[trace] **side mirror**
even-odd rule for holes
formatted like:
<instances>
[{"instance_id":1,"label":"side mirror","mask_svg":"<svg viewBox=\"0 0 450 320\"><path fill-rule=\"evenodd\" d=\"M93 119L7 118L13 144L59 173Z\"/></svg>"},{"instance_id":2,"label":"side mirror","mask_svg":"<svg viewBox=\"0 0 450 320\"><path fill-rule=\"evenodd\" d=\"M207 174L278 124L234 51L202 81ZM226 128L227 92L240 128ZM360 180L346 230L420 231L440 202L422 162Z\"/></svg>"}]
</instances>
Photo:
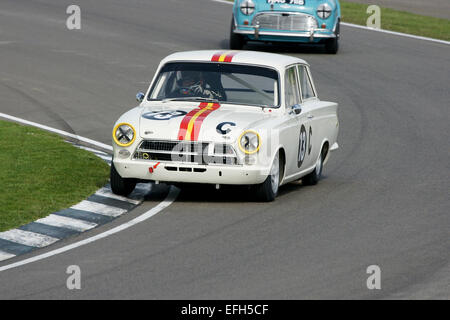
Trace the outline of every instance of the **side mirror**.
<instances>
[{"instance_id":1,"label":"side mirror","mask_svg":"<svg viewBox=\"0 0 450 320\"><path fill-rule=\"evenodd\" d=\"M141 92L138 92L136 95L136 99L138 102L142 102L144 98L145 94Z\"/></svg>"},{"instance_id":2,"label":"side mirror","mask_svg":"<svg viewBox=\"0 0 450 320\"><path fill-rule=\"evenodd\" d=\"M301 105L297 104L296 104L292 106L292 111L297 115L301 113L302 111Z\"/></svg>"}]
</instances>

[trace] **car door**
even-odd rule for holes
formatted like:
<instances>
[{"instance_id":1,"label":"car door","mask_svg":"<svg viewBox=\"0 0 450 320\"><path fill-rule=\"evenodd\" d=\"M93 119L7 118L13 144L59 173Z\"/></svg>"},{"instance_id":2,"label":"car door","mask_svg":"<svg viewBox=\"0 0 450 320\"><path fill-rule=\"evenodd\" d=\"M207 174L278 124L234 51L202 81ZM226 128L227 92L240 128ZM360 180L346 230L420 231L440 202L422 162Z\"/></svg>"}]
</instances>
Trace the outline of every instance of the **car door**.
<instances>
[{"instance_id":1,"label":"car door","mask_svg":"<svg viewBox=\"0 0 450 320\"><path fill-rule=\"evenodd\" d=\"M321 148L321 146L324 135L322 131L320 123L321 119L321 105L316 93L315 89L309 69L308 65L298 65L297 69L299 77L299 81L304 109L308 120L307 125L308 144L307 151L308 161L305 167L306 168L315 164L318 158Z\"/></svg>"},{"instance_id":2,"label":"car door","mask_svg":"<svg viewBox=\"0 0 450 320\"><path fill-rule=\"evenodd\" d=\"M311 164L311 160L308 154L308 132L310 125L310 120L308 117L310 114L309 106L304 104L301 97L301 92L299 82L298 65L294 65L286 68L284 81L285 95L285 103L288 120L287 119L286 130L284 134L284 138L286 147L286 156L287 160L286 169L286 177L293 177L301 171L307 168Z\"/></svg>"}]
</instances>

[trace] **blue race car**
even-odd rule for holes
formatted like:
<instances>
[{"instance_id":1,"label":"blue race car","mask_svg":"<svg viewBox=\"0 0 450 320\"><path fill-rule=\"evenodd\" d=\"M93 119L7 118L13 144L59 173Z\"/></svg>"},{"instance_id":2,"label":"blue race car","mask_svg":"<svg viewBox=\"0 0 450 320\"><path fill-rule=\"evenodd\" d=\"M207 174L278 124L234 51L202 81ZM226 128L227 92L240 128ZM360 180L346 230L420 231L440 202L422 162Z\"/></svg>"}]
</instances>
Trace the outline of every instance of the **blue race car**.
<instances>
[{"instance_id":1,"label":"blue race car","mask_svg":"<svg viewBox=\"0 0 450 320\"><path fill-rule=\"evenodd\" d=\"M340 5L338 0L234 0L233 15L231 24L230 39L230 48L234 50L239 50L249 41L278 42L315 43L324 43L326 51L333 54L337 53L340 33Z\"/></svg>"}]
</instances>

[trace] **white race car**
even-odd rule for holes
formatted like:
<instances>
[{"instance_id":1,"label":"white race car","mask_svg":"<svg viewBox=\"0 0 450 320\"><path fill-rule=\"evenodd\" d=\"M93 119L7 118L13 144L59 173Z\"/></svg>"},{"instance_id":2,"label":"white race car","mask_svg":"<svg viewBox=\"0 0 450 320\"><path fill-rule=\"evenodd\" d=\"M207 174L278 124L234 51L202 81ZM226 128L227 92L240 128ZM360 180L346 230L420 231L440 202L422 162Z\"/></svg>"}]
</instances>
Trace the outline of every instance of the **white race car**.
<instances>
[{"instance_id":1,"label":"white race car","mask_svg":"<svg viewBox=\"0 0 450 320\"><path fill-rule=\"evenodd\" d=\"M337 140L338 130L337 103L320 101L311 74L309 65L303 60L285 55L248 51L192 51L172 54L161 61L155 76L146 93L136 94L140 105L124 113L117 121L112 132L114 153L111 168L111 186L114 193L124 195L131 193L138 181L178 183L197 183L219 185L250 185L261 201L273 201L277 195L279 186L301 178L303 183L315 185L321 176L323 165L327 162L330 152L338 148Z\"/></svg>"}]
</instances>

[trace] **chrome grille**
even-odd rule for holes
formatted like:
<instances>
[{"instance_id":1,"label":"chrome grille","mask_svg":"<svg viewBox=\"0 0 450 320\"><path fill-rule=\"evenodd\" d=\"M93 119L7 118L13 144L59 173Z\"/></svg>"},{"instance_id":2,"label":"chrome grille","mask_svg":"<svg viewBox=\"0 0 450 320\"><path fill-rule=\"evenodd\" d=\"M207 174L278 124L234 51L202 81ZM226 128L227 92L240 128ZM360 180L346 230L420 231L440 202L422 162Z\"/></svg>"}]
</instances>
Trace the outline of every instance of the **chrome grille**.
<instances>
[{"instance_id":1,"label":"chrome grille","mask_svg":"<svg viewBox=\"0 0 450 320\"><path fill-rule=\"evenodd\" d=\"M260 29L269 29L289 31L308 31L317 28L317 23L316 19L312 16L306 14L298 13L287 13L269 12L267 13L262 13L255 16L252 22L253 26L259 25Z\"/></svg>"},{"instance_id":2,"label":"chrome grille","mask_svg":"<svg viewBox=\"0 0 450 320\"><path fill-rule=\"evenodd\" d=\"M136 150L133 157L134 159L145 160L171 162L176 162L198 164L207 165L211 164L234 165L238 164L236 153L232 146L225 144L190 141L167 141L145 140L144 139Z\"/></svg>"}]
</instances>

